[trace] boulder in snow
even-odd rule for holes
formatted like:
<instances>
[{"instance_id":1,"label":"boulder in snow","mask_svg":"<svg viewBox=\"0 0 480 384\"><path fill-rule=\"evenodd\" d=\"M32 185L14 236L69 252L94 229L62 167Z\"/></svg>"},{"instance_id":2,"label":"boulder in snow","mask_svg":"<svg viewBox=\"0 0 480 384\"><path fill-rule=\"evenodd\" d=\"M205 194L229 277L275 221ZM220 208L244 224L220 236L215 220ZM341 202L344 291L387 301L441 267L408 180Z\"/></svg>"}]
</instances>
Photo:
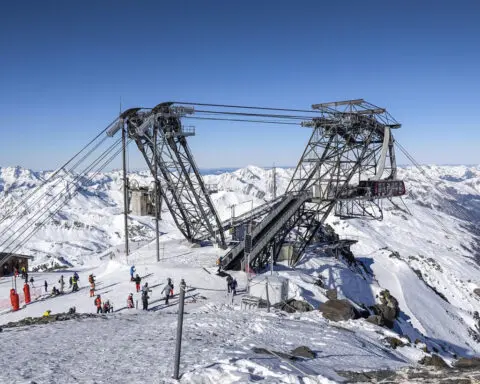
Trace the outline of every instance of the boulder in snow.
<instances>
[{"instance_id":1,"label":"boulder in snow","mask_svg":"<svg viewBox=\"0 0 480 384\"><path fill-rule=\"evenodd\" d=\"M340 300L334 299L320 304L319 309L323 314L324 318L334 321L340 321L344 320L355 319L359 317L357 312L353 305L347 300Z\"/></svg>"}]
</instances>

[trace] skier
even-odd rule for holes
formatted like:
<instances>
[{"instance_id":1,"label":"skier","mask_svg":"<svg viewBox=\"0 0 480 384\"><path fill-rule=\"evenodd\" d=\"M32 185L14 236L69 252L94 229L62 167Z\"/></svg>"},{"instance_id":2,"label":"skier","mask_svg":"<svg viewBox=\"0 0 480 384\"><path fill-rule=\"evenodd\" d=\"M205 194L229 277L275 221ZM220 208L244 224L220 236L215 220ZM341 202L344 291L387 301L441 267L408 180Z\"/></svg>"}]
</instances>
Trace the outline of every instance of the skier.
<instances>
[{"instance_id":1,"label":"skier","mask_svg":"<svg viewBox=\"0 0 480 384\"><path fill-rule=\"evenodd\" d=\"M172 284L170 278L169 280L168 278L167 283L164 287L161 293L164 293L165 295L165 305L168 305L169 298L170 294L173 289Z\"/></svg>"},{"instance_id":2,"label":"skier","mask_svg":"<svg viewBox=\"0 0 480 384\"><path fill-rule=\"evenodd\" d=\"M136 286L136 292L138 293L140 290L141 278L137 273L134 279Z\"/></svg>"},{"instance_id":3,"label":"skier","mask_svg":"<svg viewBox=\"0 0 480 384\"><path fill-rule=\"evenodd\" d=\"M45 280L44 284L45 292L48 292L48 284L46 280Z\"/></svg>"},{"instance_id":4,"label":"skier","mask_svg":"<svg viewBox=\"0 0 480 384\"><path fill-rule=\"evenodd\" d=\"M221 263L223 259L224 258L220 257L216 260L216 264L218 267L217 273L218 275L221 271Z\"/></svg>"},{"instance_id":5,"label":"skier","mask_svg":"<svg viewBox=\"0 0 480 384\"><path fill-rule=\"evenodd\" d=\"M74 272L73 278L74 277L77 281L78 283L79 280L79 276L77 272Z\"/></svg>"},{"instance_id":6,"label":"skier","mask_svg":"<svg viewBox=\"0 0 480 384\"><path fill-rule=\"evenodd\" d=\"M148 300L149 298L148 293L152 291L148 287L148 283L147 281L142 289L142 298L143 310L148 310Z\"/></svg>"},{"instance_id":7,"label":"skier","mask_svg":"<svg viewBox=\"0 0 480 384\"><path fill-rule=\"evenodd\" d=\"M21 273L22 279L25 279L25 276L26 270L24 266L22 266L21 269Z\"/></svg>"},{"instance_id":8,"label":"skier","mask_svg":"<svg viewBox=\"0 0 480 384\"><path fill-rule=\"evenodd\" d=\"M173 291L174 289L174 285L171 278L169 278L168 277L167 282L171 287L170 292L170 297L173 297L174 293Z\"/></svg>"},{"instance_id":9,"label":"skier","mask_svg":"<svg viewBox=\"0 0 480 384\"><path fill-rule=\"evenodd\" d=\"M58 282L60 285L60 293L64 293L64 286L65 284L63 275L61 275L61 277Z\"/></svg>"},{"instance_id":10,"label":"skier","mask_svg":"<svg viewBox=\"0 0 480 384\"><path fill-rule=\"evenodd\" d=\"M104 302L103 307L103 313L108 313L113 312L113 308L110 303L109 300L108 300Z\"/></svg>"},{"instance_id":11,"label":"skier","mask_svg":"<svg viewBox=\"0 0 480 384\"><path fill-rule=\"evenodd\" d=\"M88 278L89 283L91 284L95 282L95 276L92 274L90 274Z\"/></svg>"},{"instance_id":12,"label":"skier","mask_svg":"<svg viewBox=\"0 0 480 384\"><path fill-rule=\"evenodd\" d=\"M226 279L227 283L227 292L229 293L231 292L232 284L233 279L231 275L228 275Z\"/></svg>"},{"instance_id":13,"label":"skier","mask_svg":"<svg viewBox=\"0 0 480 384\"><path fill-rule=\"evenodd\" d=\"M102 304L100 295L97 295L97 296L94 301L94 305L96 306L97 310L97 314L100 313L102 313Z\"/></svg>"},{"instance_id":14,"label":"skier","mask_svg":"<svg viewBox=\"0 0 480 384\"><path fill-rule=\"evenodd\" d=\"M72 286L72 281L73 279L71 275L69 278L69 288L73 287Z\"/></svg>"},{"instance_id":15,"label":"skier","mask_svg":"<svg viewBox=\"0 0 480 384\"><path fill-rule=\"evenodd\" d=\"M234 297L236 294L236 289L238 284L235 278L234 277L231 283L231 292L232 290Z\"/></svg>"},{"instance_id":16,"label":"skier","mask_svg":"<svg viewBox=\"0 0 480 384\"><path fill-rule=\"evenodd\" d=\"M74 275L72 278L72 292L78 291L78 282L76 277Z\"/></svg>"},{"instance_id":17,"label":"skier","mask_svg":"<svg viewBox=\"0 0 480 384\"><path fill-rule=\"evenodd\" d=\"M55 296L60 294L60 292L56 287L55 285L52 289L52 295Z\"/></svg>"},{"instance_id":18,"label":"skier","mask_svg":"<svg viewBox=\"0 0 480 384\"><path fill-rule=\"evenodd\" d=\"M132 265L130 269L131 282L132 281L134 281L133 274L134 276L134 273L136 270L134 265Z\"/></svg>"},{"instance_id":19,"label":"skier","mask_svg":"<svg viewBox=\"0 0 480 384\"><path fill-rule=\"evenodd\" d=\"M134 308L133 293L130 293L127 299L127 308Z\"/></svg>"},{"instance_id":20,"label":"skier","mask_svg":"<svg viewBox=\"0 0 480 384\"><path fill-rule=\"evenodd\" d=\"M34 287L34 279L32 276L30 279L30 282L32 286L33 289Z\"/></svg>"},{"instance_id":21,"label":"skier","mask_svg":"<svg viewBox=\"0 0 480 384\"><path fill-rule=\"evenodd\" d=\"M91 282L90 293L90 297L93 297L95 294L95 283L93 282Z\"/></svg>"},{"instance_id":22,"label":"skier","mask_svg":"<svg viewBox=\"0 0 480 384\"><path fill-rule=\"evenodd\" d=\"M25 272L24 276L25 280L25 284L29 283L28 282L28 272Z\"/></svg>"}]
</instances>

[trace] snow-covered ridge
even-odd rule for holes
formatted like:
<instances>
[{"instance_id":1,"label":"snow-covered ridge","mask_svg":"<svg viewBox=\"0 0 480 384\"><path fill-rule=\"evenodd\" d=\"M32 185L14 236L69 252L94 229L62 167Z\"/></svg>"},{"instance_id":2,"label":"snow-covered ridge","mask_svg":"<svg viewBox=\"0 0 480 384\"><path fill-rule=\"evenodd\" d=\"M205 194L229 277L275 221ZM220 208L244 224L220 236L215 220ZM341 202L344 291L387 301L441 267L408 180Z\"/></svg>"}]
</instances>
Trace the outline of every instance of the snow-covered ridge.
<instances>
[{"instance_id":1,"label":"snow-covered ridge","mask_svg":"<svg viewBox=\"0 0 480 384\"><path fill-rule=\"evenodd\" d=\"M351 248L354 254L371 272L371 279L361 275L328 257L310 253L298 268L304 272L323 279L327 288L334 288L343 296L359 304L372 305L376 302L375 294L386 287L399 301L402 314L401 331L414 339L423 335L442 342L441 347L463 354L480 352L478 324L472 313L479 310L480 298L473 290L480 288L480 233L476 225L480 218L480 168L476 166L424 166L424 173L413 167L399 168L399 177L406 181L407 193L403 200L395 199L393 205L386 200L383 204L384 221L341 220L333 215L327 221L340 236L353 238L359 242ZM80 190L50 221L46 222L31 240L23 245L17 251L35 255L34 265L81 265L121 247L123 242L122 191L121 171L114 171L97 175L91 182L79 181ZM227 219L231 213L231 206L236 205L235 214L240 214L273 197L273 170L250 166L236 171L203 176L207 184L217 184L219 191L211 196L222 219ZM28 206L28 201L20 210L5 218L10 210L53 172L34 172L17 167L0 169L0 230L2 242L13 235L7 229ZM154 227L151 218L131 216L130 229L134 248L153 239ZM176 245L183 241L168 212L164 210L160 229L163 234L162 241L174 241ZM73 181L73 175L67 175L66 181L44 187L49 192L43 199L27 209L32 211ZM277 194L284 193L294 169L277 168ZM131 173L129 178L141 185L150 185L152 179L147 171ZM306 300L311 287L298 278L296 291L291 292ZM311 304L318 305L318 298Z\"/></svg>"}]
</instances>

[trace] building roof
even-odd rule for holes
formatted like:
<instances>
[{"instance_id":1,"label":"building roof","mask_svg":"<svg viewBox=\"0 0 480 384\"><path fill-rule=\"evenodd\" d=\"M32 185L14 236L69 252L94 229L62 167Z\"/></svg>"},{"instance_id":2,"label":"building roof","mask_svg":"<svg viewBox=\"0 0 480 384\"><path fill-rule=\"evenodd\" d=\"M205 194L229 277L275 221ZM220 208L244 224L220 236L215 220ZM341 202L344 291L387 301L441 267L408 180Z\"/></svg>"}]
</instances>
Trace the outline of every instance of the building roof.
<instances>
[{"instance_id":1,"label":"building roof","mask_svg":"<svg viewBox=\"0 0 480 384\"><path fill-rule=\"evenodd\" d=\"M35 258L32 256L20 254L3 252L0 252L0 264L1 264L11 258L16 258L31 259L31 260Z\"/></svg>"}]
</instances>

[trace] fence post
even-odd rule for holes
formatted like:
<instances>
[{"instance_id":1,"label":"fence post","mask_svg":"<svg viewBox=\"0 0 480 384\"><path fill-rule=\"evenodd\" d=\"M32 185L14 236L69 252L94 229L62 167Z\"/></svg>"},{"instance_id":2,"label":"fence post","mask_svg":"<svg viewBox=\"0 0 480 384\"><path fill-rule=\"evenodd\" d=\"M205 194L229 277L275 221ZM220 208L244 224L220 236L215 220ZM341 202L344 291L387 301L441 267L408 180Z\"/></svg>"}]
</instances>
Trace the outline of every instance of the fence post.
<instances>
[{"instance_id":1,"label":"fence post","mask_svg":"<svg viewBox=\"0 0 480 384\"><path fill-rule=\"evenodd\" d=\"M177 326L177 333L175 354L174 369L174 379L179 380L179 369L181 348L181 344L183 325L184 302L186 286L185 281L182 279L180 284L179 301L178 319Z\"/></svg>"}]
</instances>

